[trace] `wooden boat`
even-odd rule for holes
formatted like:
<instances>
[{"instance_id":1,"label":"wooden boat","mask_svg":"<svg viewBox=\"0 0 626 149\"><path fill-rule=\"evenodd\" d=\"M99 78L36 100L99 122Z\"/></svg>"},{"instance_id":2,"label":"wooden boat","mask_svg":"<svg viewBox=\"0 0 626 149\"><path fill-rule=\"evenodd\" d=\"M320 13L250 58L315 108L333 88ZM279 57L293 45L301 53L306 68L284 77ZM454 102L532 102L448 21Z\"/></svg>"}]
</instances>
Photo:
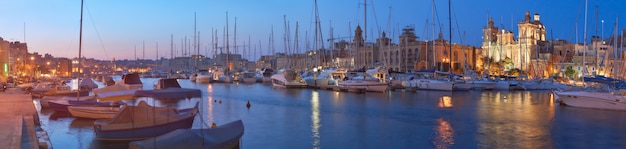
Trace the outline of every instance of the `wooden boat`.
<instances>
[{"instance_id":1,"label":"wooden boat","mask_svg":"<svg viewBox=\"0 0 626 149\"><path fill-rule=\"evenodd\" d=\"M191 128L195 116L198 112L198 108L197 103L194 109L188 112L181 112L173 108L167 107L161 107L149 106L145 101L141 101L137 106L126 106L116 115L111 120L97 120L94 125L96 139L103 140L138 140L157 136L179 129L187 129ZM201 97L202 95L201 91L197 89L173 88L166 88L168 89L150 90L136 90L134 96L137 97L148 97L158 99L175 99Z\"/></svg>"},{"instance_id":2,"label":"wooden boat","mask_svg":"<svg viewBox=\"0 0 626 149\"><path fill-rule=\"evenodd\" d=\"M49 108L58 111L68 112L70 106L95 107L118 107L122 104L110 102L102 102L98 101L94 98L89 99L85 100L78 100L77 101L75 97L69 97L65 99L71 99L69 100L59 100L49 101L48 106L49 104Z\"/></svg>"},{"instance_id":3,"label":"wooden boat","mask_svg":"<svg viewBox=\"0 0 626 149\"><path fill-rule=\"evenodd\" d=\"M74 94L73 98L72 96L47 96L40 99L40 103L41 107L46 108L50 107L49 104L52 101L61 101L78 100L83 101L90 100L94 100L95 98L95 96L82 96L77 99L77 98Z\"/></svg>"},{"instance_id":4,"label":"wooden boat","mask_svg":"<svg viewBox=\"0 0 626 149\"><path fill-rule=\"evenodd\" d=\"M120 110L120 107L104 107L84 106L71 106L67 108L69 113L73 116L78 118L99 119L110 119L114 117Z\"/></svg>"}]
</instances>

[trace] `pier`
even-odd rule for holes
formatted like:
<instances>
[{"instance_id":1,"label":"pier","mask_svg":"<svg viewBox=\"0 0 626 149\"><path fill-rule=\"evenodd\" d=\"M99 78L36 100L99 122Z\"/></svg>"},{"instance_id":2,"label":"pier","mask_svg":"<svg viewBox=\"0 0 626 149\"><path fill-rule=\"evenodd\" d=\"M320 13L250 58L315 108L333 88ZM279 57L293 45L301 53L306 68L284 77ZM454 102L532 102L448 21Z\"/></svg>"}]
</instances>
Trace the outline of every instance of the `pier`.
<instances>
[{"instance_id":1,"label":"pier","mask_svg":"<svg viewBox=\"0 0 626 149\"><path fill-rule=\"evenodd\" d=\"M38 114L30 94L25 94L20 90L16 88L10 88L4 92L0 92L0 108L0 132L0 145L2 148L13 149L29 149L48 148L45 142L41 147L40 145L36 129L40 125Z\"/></svg>"}]
</instances>

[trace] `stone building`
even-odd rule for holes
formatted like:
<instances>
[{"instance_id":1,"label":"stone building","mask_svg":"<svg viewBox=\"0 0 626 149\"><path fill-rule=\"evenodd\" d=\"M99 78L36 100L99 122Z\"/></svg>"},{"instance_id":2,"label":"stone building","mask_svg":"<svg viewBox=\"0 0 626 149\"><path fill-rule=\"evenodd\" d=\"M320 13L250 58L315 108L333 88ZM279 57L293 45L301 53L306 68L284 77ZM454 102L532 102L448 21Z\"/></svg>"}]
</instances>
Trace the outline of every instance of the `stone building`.
<instances>
[{"instance_id":1,"label":"stone building","mask_svg":"<svg viewBox=\"0 0 626 149\"><path fill-rule=\"evenodd\" d=\"M503 71L508 71L512 69L519 69L524 71L528 70L531 63L531 59L539 59L538 43L540 41L546 41L546 31L545 26L541 23L539 14L535 14L532 20L529 12L527 11L524 16L524 20L518 23L518 32L519 30L517 41L514 37L514 34L510 31L503 29L501 30L495 26L492 18L489 18L488 25L483 30L483 42L481 46L486 59L490 63L500 63L504 61L511 62L512 64L505 67Z\"/></svg>"}]
</instances>

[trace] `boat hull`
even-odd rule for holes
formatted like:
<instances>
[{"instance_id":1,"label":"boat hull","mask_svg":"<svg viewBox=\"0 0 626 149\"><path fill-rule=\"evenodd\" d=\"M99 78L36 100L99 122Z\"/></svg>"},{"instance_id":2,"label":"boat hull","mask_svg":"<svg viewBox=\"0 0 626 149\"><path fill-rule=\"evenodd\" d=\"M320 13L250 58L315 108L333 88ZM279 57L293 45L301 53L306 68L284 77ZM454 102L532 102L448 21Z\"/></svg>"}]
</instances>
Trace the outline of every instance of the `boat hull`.
<instances>
[{"instance_id":1,"label":"boat hull","mask_svg":"<svg viewBox=\"0 0 626 149\"><path fill-rule=\"evenodd\" d=\"M590 108L601 109L626 111L626 99L624 96L614 95L610 93L589 92L583 91L578 91L576 92L554 92L559 97L557 97L560 101L566 105L575 107Z\"/></svg>"},{"instance_id":2,"label":"boat hull","mask_svg":"<svg viewBox=\"0 0 626 149\"><path fill-rule=\"evenodd\" d=\"M212 77L210 76L199 76L196 78L196 82L201 83L210 83L212 79Z\"/></svg>"},{"instance_id":3,"label":"boat hull","mask_svg":"<svg viewBox=\"0 0 626 149\"><path fill-rule=\"evenodd\" d=\"M120 110L120 108L118 107L99 107L79 106L71 106L67 108L70 114L75 117L79 118L98 119L110 119L114 117Z\"/></svg>"},{"instance_id":4,"label":"boat hull","mask_svg":"<svg viewBox=\"0 0 626 149\"><path fill-rule=\"evenodd\" d=\"M138 123L132 126L131 123L123 125L105 125L95 124L94 128L96 136L96 139L101 140L139 140L157 136L173 131L177 129L190 129L193 123L195 113L184 116L185 117L167 122L159 121L161 122L154 122Z\"/></svg>"},{"instance_id":5,"label":"boat hull","mask_svg":"<svg viewBox=\"0 0 626 149\"><path fill-rule=\"evenodd\" d=\"M433 90L448 91L452 91L454 86L454 84L450 82L444 81L434 80L436 81L430 80L414 80L415 86L417 89L426 90Z\"/></svg>"},{"instance_id":6,"label":"boat hull","mask_svg":"<svg viewBox=\"0 0 626 149\"><path fill-rule=\"evenodd\" d=\"M390 84L377 82L369 81L353 80L349 80L347 81L339 82L339 85L346 88L351 89L349 88L358 89L365 89L366 91L373 92L386 92Z\"/></svg>"}]
</instances>

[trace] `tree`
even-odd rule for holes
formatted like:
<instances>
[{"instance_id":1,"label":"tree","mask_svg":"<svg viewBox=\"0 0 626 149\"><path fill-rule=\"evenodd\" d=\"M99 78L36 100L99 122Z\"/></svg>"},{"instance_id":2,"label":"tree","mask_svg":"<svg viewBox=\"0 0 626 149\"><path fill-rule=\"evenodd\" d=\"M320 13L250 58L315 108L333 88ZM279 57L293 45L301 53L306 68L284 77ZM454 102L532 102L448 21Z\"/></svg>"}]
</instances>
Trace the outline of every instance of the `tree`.
<instances>
[{"instance_id":1,"label":"tree","mask_svg":"<svg viewBox=\"0 0 626 149\"><path fill-rule=\"evenodd\" d=\"M572 78L573 78L576 73L576 71L571 67L573 66L570 66L566 67L565 73L567 77Z\"/></svg>"}]
</instances>

